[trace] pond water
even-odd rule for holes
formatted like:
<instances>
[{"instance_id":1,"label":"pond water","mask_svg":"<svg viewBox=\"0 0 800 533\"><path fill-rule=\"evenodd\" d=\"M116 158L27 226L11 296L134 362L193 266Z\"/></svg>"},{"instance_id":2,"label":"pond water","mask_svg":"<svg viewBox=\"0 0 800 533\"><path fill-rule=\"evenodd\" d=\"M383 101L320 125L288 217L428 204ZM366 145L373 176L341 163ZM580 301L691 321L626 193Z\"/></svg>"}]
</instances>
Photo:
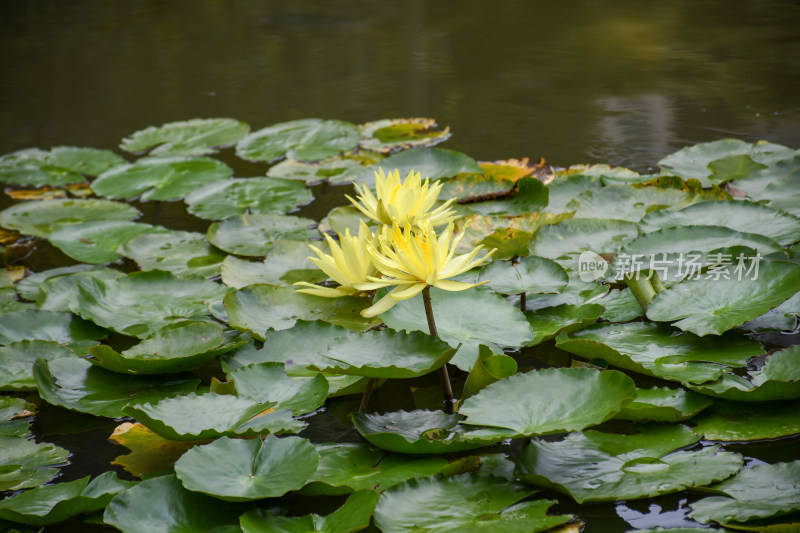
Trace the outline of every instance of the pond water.
<instances>
[{"instance_id":1,"label":"pond water","mask_svg":"<svg viewBox=\"0 0 800 533\"><path fill-rule=\"evenodd\" d=\"M527 1L434 3L412 0L400 3L344 2L226 2L221 0L58 3L31 0L0 3L0 154L23 148L68 145L115 149L121 137L147 126L197 117L227 116L246 121L255 129L277 122L306 117L334 118L359 123L386 117L432 117L454 132L445 146L483 160L542 156L555 165L602 162L644 170L683 146L725 137L770 141L800 148L800 4L792 0L678 1L665 3L573 1L569 5ZM33 427L37 435L76 452L62 480L107 469L108 461L125 450L105 443L115 423L44 406ZM563 502L554 511L575 512L587 519L586 533L686 524L684 493L652 500L580 507ZM178 229L204 231L208 223L185 213L182 203L169 204L136 204L145 214L144 221ZM797 438L768 445L742 446L735 451L766 462L796 458ZM318 219L342 201L342 188L315 187L316 201L298 214ZM69 262L61 253L45 244L26 263L34 272ZM264 174L264 165L249 165L226 154L222 156L241 176ZM322 435L339 435L344 428L331 417L316 424ZM82 524L48 531L89 531ZM1 196L0 209L12 203Z\"/></svg>"}]
</instances>

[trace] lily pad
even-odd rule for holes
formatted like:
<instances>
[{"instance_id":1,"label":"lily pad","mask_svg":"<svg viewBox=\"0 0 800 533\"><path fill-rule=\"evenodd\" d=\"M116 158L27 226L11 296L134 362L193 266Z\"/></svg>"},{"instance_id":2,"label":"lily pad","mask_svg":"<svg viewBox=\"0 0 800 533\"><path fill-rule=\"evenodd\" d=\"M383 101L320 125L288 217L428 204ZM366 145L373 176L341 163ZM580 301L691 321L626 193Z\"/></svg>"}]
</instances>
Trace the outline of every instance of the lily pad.
<instances>
[{"instance_id":1,"label":"lily pad","mask_svg":"<svg viewBox=\"0 0 800 533\"><path fill-rule=\"evenodd\" d=\"M690 331L699 335L720 334L757 317L777 306L795 294L800 286L800 266L789 262L771 261L760 261L760 271L749 275L731 265L721 271L720 279L691 279L672 286L656 295L647 309L647 318L656 321L674 321L673 325L685 331Z\"/></svg>"},{"instance_id":2,"label":"lily pad","mask_svg":"<svg viewBox=\"0 0 800 533\"><path fill-rule=\"evenodd\" d=\"M567 285L569 280L567 273L556 262L540 257L530 256L521 258L517 261L494 261L482 269L479 277L480 281L489 280L489 287L496 292L503 294L534 293L557 293Z\"/></svg>"},{"instance_id":3,"label":"lily pad","mask_svg":"<svg viewBox=\"0 0 800 533\"><path fill-rule=\"evenodd\" d=\"M165 201L181 199L198 187L208 183L230 178L232 174L232 169L220 161L207 157L152 157L140 159L136 163L117 166L101 174L92 184L92 188L95 193L106 198L131 200L137 197L142 201L156 200Z\"/></svg>"},{"instance_id":4,"label":"lily pad","mask_svg":"<svg viewBox=\"0 0 800 533\"><path fill-rule=\"evenodd\" d=\"M162 437L174 440L197 440L227 436L245 436L272 433L298 432L306 425L302 422L292 419L290 410L273 410L274 402L260 402L250 399L212 393L198 395L193 393L161 400L156 398L151 402L144 401L125 408L125 414L133 417Z\"/></svg>"},{"instance_id":5,"label":"lily pad","mask_svg":"<svg viewBox=\"0 0 800 533\"><path fill-rule=\"evenodd\" d=\"M547 530L573 519L571 515L547 515L547 510L555 502L546 500L537 500L517 503L531 495L533 491L518 483L513 483L491 476L481 476L474 474L464 474L450 477L437 477L408 481L383 493L374 513L375 524L385 533L444 533L469 532L516 533L523 531L533 533Z\"/></svg>"},{"instance_id":6,"label":"lily pad","mask_svg":"<svg viewBox=\"0 0 800 533\"><path fill-rule=\"evenodd\" d=\"M261 403L269 402L275 404L275 408L291 409L294 415L310 413L324 404L329 390L328 382L322 374L317 374L312 377L302 376L291 377L285 372L284 364L275 362L246 365L228 373L228 378L234 382L238 396L249 398Z\"/></svg>"},{"instance_id":7,"label":"lily pad","mask_svg":"<svg viewBox=\"0 0 800 533\"><path fill-rule=\"evenodd\" d=\"M667 387L654 387L647 389L637 389L637 398L626 405L621 412L616 415L615 419L639 421L649 421L676 422L691 418L707 408L713 403L710 399L697 393L680 388L674 389Z\"/></svg>"},{"instance_id":8,"label":"lily pad","mask_svg":"<svg viewBox=\"0 0 800 533\"><path fill-rule=\"evenodd\" d=\"M253 262L241 260L229 255L223 263L221 272L222 282L231 287L238 289L255 284L268 284L289 286L298 281L305 281L315 283L319 283L328 279L328 275L321 271L309 258L309 241L279 240L272 243L272 248L263 262ZM324 245L320 242L320 246L324 249Z\"/></svg>"},{"instance_id":9,"label":"lily pad","mask_svg":"<svg viewBox=\"0 0 800 533\"><path fill-rule=\"evenodd\" d=\"M248 214L231 217L224 221L213 223L208 230L208 240L220 249L233 254L247 256L266 256L271 250L274 242L282 240L306 240L316 236L317 232L309 228L315 223L311 219L300 217L271 214Z\"/></svg>"},{"instance_id":10,"label":"lily pad","mask_svg":"<svg viewBox=\"0 0 800 533\"><path fill-rule=\"evenodd\" d=\"M573 199L585 191L599 189L604 187L599 177L590 175L579 174L557 176L555 180L548 185L548 195L549 199L546 211L554 213L561 213L567 211L566 205Z\"/></svg>"},{"instance_id":11,"label":"lily pad","mask_svg":"<svg viewBox=\"0 0 800 533\"><path fill-rule=\"evenodd\" d=\"M104 523L111 525L126 533L151 533L155 531L225 533L239 533L238 517L249 507L224 501L186 490L176 476L166 476L146 480L116 496L107 507L103 516Z\"/></svg>"},{"instance_id":12,"label":"lily pad","mask_svg":"<svg viewBox=\"0 0 800 533\"><path fill-rule=\"evenodd\" d=\"M512 429L521 435L531 435L570 431L578 431L609 419L621 410L625 403L636 397L635 385L629 377L617 371L598 371L586 368L553 368L516 375L492 384L463 402L459 412L467 416L465 424Z\"/></svg>"},{"instance_id":13,"label":"lily pad","mask_svg":"<svg viewBox=\"0 0 800 533\"><path fill-rule=\"evenodd\" d=\"M430 178L430 180L455 176L462 173L481 173L482 170L475 160L460 152L439 148L415 148L397 153L362 171L361 177L356 181L365 183L370 187L374 187L374 173L380 167L389 172L396 169L403 179L412 171L421 173L422 179Z\"/></svg>"},{"instance_id":14,"label":"lily pad","mask_svg":"<svg viewBox=\"0 0 800 533\"><path fill-rule=\"evenodd\" d=\"M318 465L318 455L315 448L308 440L297 437L278 438L271 435L263 439L234 439L223 437L209 444L194 447L183 455L175 464L176 475L187 489L229 501L247 501L281 496L290 491L300 489L315 472Z\"/></svg>"},{"instance_id":15,"label":"lily pad","mask_svg":"<svg viewBox=\"0 0 800 533\"><path fill-rule=\"evenodd\" d=\"M16 185L40 187L45 185L58 187L86 181L82 175L95 176L115 166L127 163L124 159L109 151L90 148L68 147L54 147L50 152L37 149L28 149L8 154L0 158L0 182Z\"/></svg>"},{"instance_id":16,"label":"lily pad","mask_svg":"<svg viewBox=\"0 0 800 533\"><path fill-rule=\"evenodd\" d=\"M58 474L58 467L67 462L69 451L50 443L37 443L24 437L0 435L0 466L0 491L13 491L26 488L36 487L46 482Z\"/></svg>"},{"instance_id":17,"label":"lily pad","mask_svg":"<svg viewBox=\"0 0 800 533\"><path fill-rule=\"evenodd\" d=\"M650 212L656 212L691 201L691 196L688 192L678 189L666 187L636 187L629 185L612 185L597 189L588 190L579 194L566 204L565 211L575 211L576 218L607 219L611 213L615 219L637 222Z\"/></svg>"},{"instance_id":18,"label":"lily pad","mask_svg":"<svg viewBox=\"0 0 800 533\"><path fill-rule=\"evenodd\" d=\"M0 396L0 436L5 437L15 437L26 438L30 435L28 418L33 416L36 408L33 404L29 403L23 399L9 396Z\"/></svg>"},{"instance_id":19,"label":"lily pad","mask_svg":"<svg viewBox=\"0 0 800 533\"><path fill-rule=\"evenodd\" d=\"M539 230L529 247L532 254L552 259L588 251L599 254L616 252L629 240L637 235L637 226L633 223L624 221L591 219L570 218L551 225L546 225Z\"/></svg>"},{"instance_id":20,"label":"lily pad","mask_svg":"<svg viewBox=\"0 0 800 533\"><path fill-rule=\"evenodd\" d=\"M374 152L362 151L358 153L349 152L326 160L314 162L304 162L291 159L287 159L276 164L268 169L267 176L277 178L303 181L307 183L315 183L325 181L332 183L344 183L351 182L358 178L367 166L374 164L382 160L384 156Z\"/></svg>"},{"instance_id":21,"label":"lily pad","mask_svg":"<svg viewBox=\"0 0 800 533\"><path fill-rule=\"evenodd\" d=\"M517 464L517 473L520 478L534 484L555 489L570 495L579 503L635 499L681 491L691 487L704 486L727 478L738 472L742 464L742 456L722 450L716 445L693 451L678 450L697 441L700 437L684 426L678 425L643 426L640 433L633 435L621 435L591 431L570 434L560 441L532 440L522 451Z\"/></svg>"},{"instance_id":22,"label":"lily pad","mask_svg":"<svg viewBox=\"0 0 800 533\"><path fill-rule=\"evenodd\" d=\"M249 161L273 161L285 155L290 158L305 161L326 159L355 148L359 143L361 136L356 126L350 123L338 120L302 119L288 122L278 123L251 133L243 138L237 143L236 152L239 157Z\"/></svg>"},{"instance_id":23,"label":"lily pad","mask_svg":"<svg viewBox=\"0 0 800 533\"><path fill-rule=\"evenodd\" d=\"M764 404L743 404L739 402L731 402L719 400L715 400L713 406L691 421L695 424L694 431L709 440L720 441L746 441L771 439L800 434L800 405L796 402L772 402Z\"/></svg>"},{"instance_id":24,"label":"lily pad","mask_svg":"<svg viewBox=\"0 0 800 533\"><path fill-rule=\"evenodd\" d=\"M127 376L104 370L80 358L65 357L48 361L43 359L37 360L33 367L33 374L41 397L50 404L98 416L117 418L124 416L123 408L132 403L159 400L177 394L183 394L193 391L197 386L200 380L185 378L168 378Z\"/></svg>"},{"instance_id":25,"label":"lily pad","mask_svg":"<svg viewBox=\"0 0 800 533\"><path fill-rule=\"evenodd\" d=\"M786 174L778 179L773 181L765 187L763 191L759 193L757 198L759 202L766 202L767 205L775 209L787 212L797 217L800 217L800 208L798 205L800 198L800 194L798 194L798 184L800 184L800 172L795 171Z\"/></svg>"},{"instance_id":26,"label":"lily pad","mask_svg":"<svg viewBox=\"0 0 800 533\"><path fill-rule=\"evenodd\" d=\"M617 289L613 289L602 298L595 301L606 309L601 316L609 322L628 322L644 315L644 311L631 290L626 288L621 290Z\"/></svg>"},{"instance_id":27,"label":"lily pad","mask_svg":"<svg viewBox=\"0 0 800 533\"><path fill-rule=\"evenodd\" d=\"M96 221L69 225L50 233L49 239L51 243L73 259L86 263L103 264L115 261L122 257L116 252L120 245L144 233L165 232L165 229L146 224L119 220L111 221Z\"/></svg>"},{"instance_id":28,"label":"lily pad","mask_svg":"<svg viewBox=\"0 0 800 533\"><path fill-rule=\"evenodd\" d=\"M532 177L525 177L517 181L513 194L504 199L490 200L468 204L469 211L484 215L506 215L511 216L522 215L543 209L548 203L548 188L539 180Z\"/></svg>"},{"instance_id":29,"label":"lily pad","mask_svg":"<svg viewBox=\"0 0 800 533\"><path fill-rule=\"evenodd\" d=\"M175 461L198 442L194 441L178 441L163 438L142 424L138 423L124 422L115 428L109 439L110 442L123 446L131 450L131 453L118 456L111 464L121 466L128 472L137 477L149 477L155 474L171 472Z\"/></svg>"},{"instance_id":30,"label":"lily pad","mask_svg":"<svg viewBox=\"0 0 800 533\"><path fill-rule=\"evenodd\" d=\"M178 277L185 277L196 276L209 278L219 274L222 262L226 255L215 247L211 246L204 235L196 232L171 231L145 233L134 238L121 245L117 250L120 254L134 260L142 270L160 270L169 272Z\"/></svg>"},{"instance_id":31,"label":"lily pad","mask_svg":"<svg viewBox=\"0 0 800 533\"><path fill-rule=\"evenodd\" d=\"M66 267L53 268L29 275L18 281L15 286L16 290L20 297L32 301L37 301L41 284L52 277L65 276L80 272L95 271L102 270L105 268L93 265L79 264Z\"/></svg>"},{"instance_id":32,"label":"lily pad","mask_svg":"<svg viewBox=\"0 0 800 533\"><path fill-rule=\"evenodd\" d=\"M36 383L33 377L33 364L38 359L52 360L67 357L76 357L75 351L55 341L32 340L30 341L21 341L4 346L0 346L0 390L7 391L31 391L36 390Z\"/></svg>"},{"instance_id":33,"label":"lily pad","mask_svg":"<svg viewBox=\"0 0 800 533\"><path fill-rule=\"evenodd\" d=\"M36 283L32 288L38 292L34 298L39 309L61 312L71 312L76 307L79 300L78 289L78 283L84 280L95 279L104 280L110 283L125 276L122 272L108 267L94 266L94 268L76 272L50 276L42 279L41 283ZM32 278L39 275L35 274Z\"/></svg>"},{"instance_id":34,"label":"lily pad","mask_svg":"<svg viewBox=\"0 0 800 533\"><path fill-rule=\"evenodd\" d=\"M78 199L62 200L54 200L32 201L14 205L0 212L0 226L18 231L23 234L47 238L51 233L60 228L69 225L98 220L132 220L141 215L140 211L134 207L123 203L97 199L82 200Z\"/></svg>"},{"instance_id":35,"label":"lily pad","mask_svg":"<svg viewBox=\"0 0 800 533\"><path fill-rule=\"evenodd\" d=\"M516 360L512 357L501 353L495 353L489 346L481 345L478 351L478 356L473 367L470 371L464 385L460 401L473 395L490 384L516 374L518 367Z\"/></svg>"},{"instance_id":36,"label":"lily pad","mask_svg":"<svg viewBox=\"0 0 800 533\"><path fill-rule=\"evenodd\" d=\"M525 315L529 322L534 333L534 339L524 346L533 346L545 341L552 339L562 333L571 333L594 323L601 316L604 308L598 304L589 304L579 305L562 304L540 309L534 311L526 311Z\"/></svg>"},{"instance_id":37,"label":"lily pad","mask_svg":"<svg viewBox=\"0 0 800 533\"><path fill-rule=\"evenodd\" d=\"M6 313L2 315L2 323L0 323L0 345L6 345L23 340L33 340L54 341L65 344L92 339L100 339L108 336L108 331L82 319L70 313L62 313L44 310L25 309L25 310Z\"/></svg>"},{"instance_id":38,"label":"lily pad","mask_svg":"<svg viewBox=\"0 0 800 533\"><path fill-rule=\"evenodd\" d=\"M736 476L709 488L708 490L722 496L711 496L690 504L693 511L688 516L702 523L713 521L724 525L730 522L744 522L757 518L764 518L784 515L800 510L800 461L759 465L743 470Z\"/></svg>"},{"instance_id":39,"label":"lily pad","mask_svg":"<svg viewBox=\"0 0 800 533\"><path fill-rule=\"evenodd\" d=\"M790 182L800 176L800 153L795 152L789 157L770 165L769 167L759 171L753 172L746 178L742 179L738 179L731 184L737 188L745 192L750 199L757 200L761 200L761 195L768 186L774 182Z\"/></svg>"},{"instance_id":40,"label":"lily pad","mask_svg":"<svg viewBox=\"0 0 800 533\"><path fill-rule=\"evenodd\" d=\"M291 180L276 178L248 178L222 180L205 185L188 194L184 200L188 206L188 211L201 218L213 220L221 220L232 216L252 213L263 214L268 213L283 214L308 203L313 199L312 193L301 183Z\"/></svg>"},{"instance_id":41,"label":"lily pad","mask_svg":"<svg viewBox=\"0 0 800 533\"><path fill-rule=\"evenodd\" d=\"M244 533L272 533L276 532L297 533L349 533L358 531L368 527L374 508L378 501L379 494L371 490L364 490L353 494L335 511L325 516L314 514L295 517L276 516L268 511L261 509L254 510L244 514L239 520Z\"/></svg>"},{"instance_id":42,"label":"lily pad","mask_svg":"<svg viewBox=\"0 0 800 533\"><path fill-rule=\"evenodd\" d=\"M128 152L137 153L154 148L150 151L150 155L201 155L213 153L215 147L229 146L234 144L249 131L249 126L242 122L228 118L216 118L214 119L195 119L184 121L168 123L160 126L152 126L135 132L122 140L120 148Z\"/></svg>"},{"instance_id":43,"label":"lily pad","mask_svg":"<svg viewBox=\"0 0 800 533\"><path fill-rule=\"evenodd\" d=\"M449 127L445 127L442 131L435 131L437 125L434 119L426 118L403 118L399 119L384 119L359 125L363 138L359 143L361 148L383 153L390 153L411 148L430 147L445 141L450 137Z\"/></svg>"},{"instance_id":44,"label":"lily pad","mask_svg":"<svg viewBox=\"0 0 800 533\"><path fill-rule=\"evenodd\" d=\"M0 502L0 519L30 525L41 526L59 523L78 515L90 513L104 509L114 496L120 492L135 485L135 482L120 480L114 472L105 472L92 480L87 476L71 482L40 486L6 499Z\"/></svg>"}]
</instances>

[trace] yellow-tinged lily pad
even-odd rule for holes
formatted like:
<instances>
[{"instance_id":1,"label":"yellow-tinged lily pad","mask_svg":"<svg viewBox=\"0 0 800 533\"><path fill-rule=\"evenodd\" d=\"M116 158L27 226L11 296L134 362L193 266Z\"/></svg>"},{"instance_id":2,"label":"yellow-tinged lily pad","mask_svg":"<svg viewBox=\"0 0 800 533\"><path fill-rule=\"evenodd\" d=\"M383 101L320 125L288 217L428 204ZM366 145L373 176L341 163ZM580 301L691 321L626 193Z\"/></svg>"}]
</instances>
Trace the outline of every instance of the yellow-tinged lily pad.
<instances>
[{"instance_id":1,"label":"yellow-tinged lily pad","mask_svg":"<svg viewBox=\"0 0 800 533\"><path fill-rule=\"evenodd\" d=\"M126 471L135 476L141 478L164 472L168 472L181 455L197 444L208 442L204 440L194 441L183 441L167 439L160 436L142 424L138 423L124 422L117 427L109 438L110 442L127 447L131 452L117 457L112 463L123 467Z\"/></svg>"},{"instance_id":2,"label":"yellow-tinged lily pad","mask_svg":"<svg viewBox=\"0 0 800 533\"><path fill-rule=\"evenodd\" d=\"M430 147L445 141L450 137L449 127L445 127L442 131L436 131L437 124L434 119L426 118L403 118L399 119L384 119L359 125L363 139L358 144L363 148L377 152L386 154L410 148Z\"/></svg>"}]
</instances>

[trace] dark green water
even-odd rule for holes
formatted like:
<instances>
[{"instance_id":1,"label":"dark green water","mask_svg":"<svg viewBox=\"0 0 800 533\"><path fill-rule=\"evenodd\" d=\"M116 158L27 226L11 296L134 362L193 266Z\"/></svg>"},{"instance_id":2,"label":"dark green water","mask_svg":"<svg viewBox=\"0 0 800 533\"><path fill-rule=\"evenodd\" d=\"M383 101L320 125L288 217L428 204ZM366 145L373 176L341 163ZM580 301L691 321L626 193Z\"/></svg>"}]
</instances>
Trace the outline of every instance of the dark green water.
<instances>
[{"instance_id":1,"label":"dark green water","mask_svg":"<svg viewBox=\"0 0 800 533\"><path fill-rule=\"evenodd\" d=\"M0 154L27 147L67 145L115 148L122 137L146 126L197 117L229 116L249 122L254 130L279 121L308 117L336 118L358 123L388 117L430 116L451 127L454 137L444 145L480 160L542 156L557 166L602 161L643 170L685 145L727 137L763 139L800 148L800 4L794 1L552 2L346 2L114 1L55 2L7 0L0 4ZM105 469L109 460L125 450L104 444L114 424L44 406L33 428L40 437L76 451L62 480ZM562 498L557 511L578 512L587 522L587 533L685 524L686 493L651 500L579 507ZM207 224L184 213L181 204L142 204L146 221L180 229L203 230ZM744 445L736 450L759 461L787 460L796 457L796 439L767 445ZM35 271L65 260L61 254L45 245L25 263ZM318 217L340 201L341 187L332 198L319 198L304 214ZM233 166L241 177L265 169L240 162ZM84 525L74 525L52 531L88 531Z\"/></svg>"}]
</instances>

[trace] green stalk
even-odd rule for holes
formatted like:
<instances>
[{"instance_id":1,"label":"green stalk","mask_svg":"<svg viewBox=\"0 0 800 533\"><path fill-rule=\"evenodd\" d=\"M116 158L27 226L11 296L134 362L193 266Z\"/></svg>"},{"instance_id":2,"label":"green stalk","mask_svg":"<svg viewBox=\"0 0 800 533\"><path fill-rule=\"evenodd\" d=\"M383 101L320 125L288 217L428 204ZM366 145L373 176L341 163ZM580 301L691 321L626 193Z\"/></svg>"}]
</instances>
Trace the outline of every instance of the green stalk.
<instances>
[{"instance_id":1,"label":"green stalk","mask_svg":"<svg viewBox=\"0 0 800 533\"><path fill-rule=\"evenodd\" d=\"M522 311L526 311L526 292L523 292L519 293L520 310Z\"/></svg>"},{"instance_id":2,"label":"green stalk","mask_svg":"<svg viewBox=\"0 0 800 533\"><path fill-rule=\"evenodd\" d=\"M625 282L629 287L644 311L647 311L649 304L653 298L659 291L654 288L654 284L650 280L650 273L640 271L635 273L627 274L623 278ZM658 279L658 286L663 290L663 286Z\"/></svg>"},{"instance_id":3,"label":"green stalk","mask_svg":"<svg viewBox=\"0 0 800 533\"><path fill-rule=\"evenodd\" d=\"M365 391L364 391L359 409L359 413L366 413L367 408L374 386L375 378L369 378L366 385Z\"/></svg>"},{"instance_id":4,"label":"green stalk","mask_svg":"<svg viewBox=\"0 0 800 533\"><path fill-rule=\"evenodd\" d=\"M447 369L446 364L439 368L440 379L442 384L443 392L444 412L451 415L453 411L454 398ZM430 287L426 286L422 293L430 335L438 338L438 334L433 313L430 296Z\"/></svg>"}]
</instances>

